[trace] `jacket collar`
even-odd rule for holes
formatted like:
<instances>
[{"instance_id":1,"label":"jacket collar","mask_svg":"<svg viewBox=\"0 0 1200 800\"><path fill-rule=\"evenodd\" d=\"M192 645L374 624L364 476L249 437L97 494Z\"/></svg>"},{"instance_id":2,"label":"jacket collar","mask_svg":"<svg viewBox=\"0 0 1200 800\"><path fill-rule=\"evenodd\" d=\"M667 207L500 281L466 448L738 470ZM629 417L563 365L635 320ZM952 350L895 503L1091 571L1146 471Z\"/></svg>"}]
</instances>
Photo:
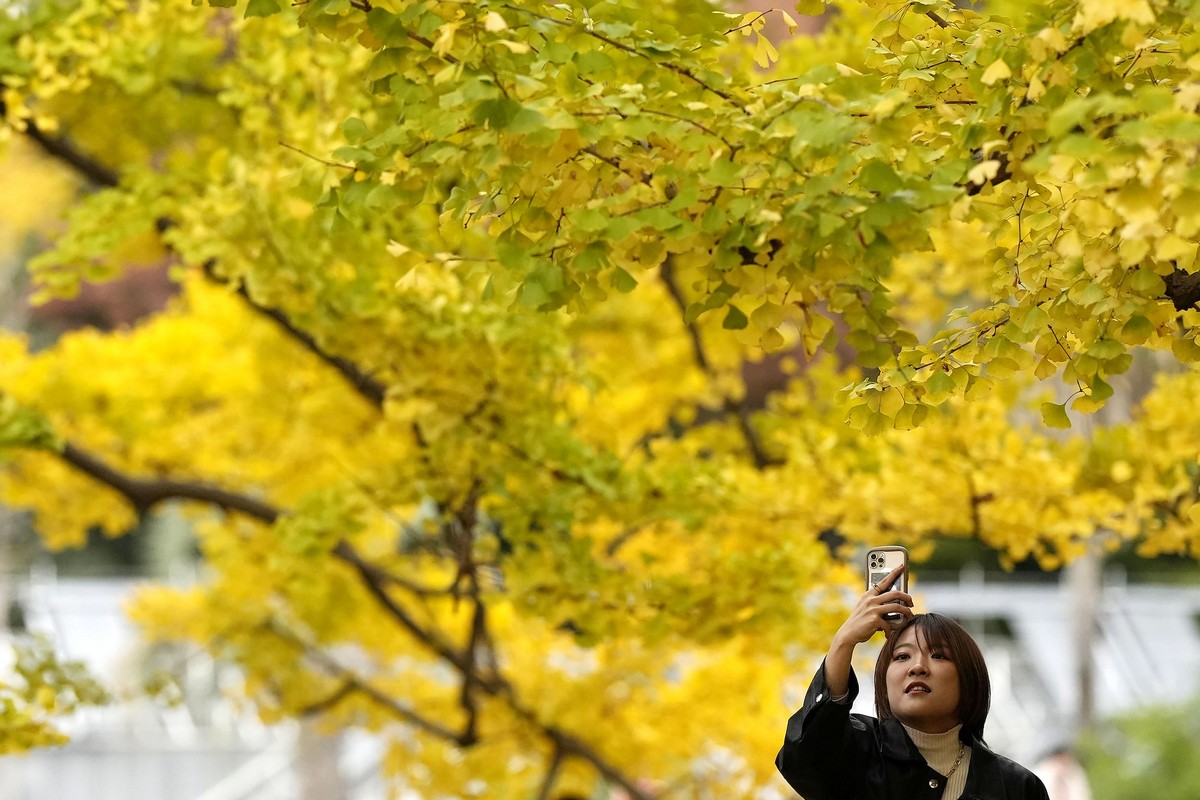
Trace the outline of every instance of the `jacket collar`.
<instances>
[{"instance_id":1,"label":"jacket collar","mask_svg":"<svg viewBox=\"0 0 1200 800\"><path fill-rule=\"evenodd\" d=\"M990 796L985 787L1002 786L1002 776L998 757L980 740L973 736L964 729L960 734L962 741L972 749L969 770L965 787L960 800L971 800L975 798ZM881 739L882 749L886 757L899 761L925 763L924 757L905 732L898 720L890 719L883 721L881 727Z\"/></svg>"},{"instance_id":2,"label":"jacket collar","mask_svg":"<svg viewBox=\"0 0 1200 800\"><path fill-rule=\"evenodd\" d=\"M894 760L923 762L924 760L915 744L911 741L898 720L892 718L883 721L881 728L882 749L886 757Z\"/></svg>"}]
</instances>

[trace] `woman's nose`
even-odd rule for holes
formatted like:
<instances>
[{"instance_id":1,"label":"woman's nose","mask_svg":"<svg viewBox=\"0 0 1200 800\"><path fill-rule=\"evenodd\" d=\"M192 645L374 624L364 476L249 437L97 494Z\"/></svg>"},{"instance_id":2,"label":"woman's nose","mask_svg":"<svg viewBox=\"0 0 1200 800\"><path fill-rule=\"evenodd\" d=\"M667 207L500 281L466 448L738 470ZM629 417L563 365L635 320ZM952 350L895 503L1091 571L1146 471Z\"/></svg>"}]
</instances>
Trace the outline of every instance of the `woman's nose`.
<instances>
[{"instance_id":1,"label":"woman's nose","mask_svg":"<svg viewBox=\"0 0 1200 800\"><path fill-rule=\"evenodd\" d=\"M910 665L909 674L911 675L922 674L926 674L927 672L923 659L914 659Z\"/></svg>"}]
</instances>

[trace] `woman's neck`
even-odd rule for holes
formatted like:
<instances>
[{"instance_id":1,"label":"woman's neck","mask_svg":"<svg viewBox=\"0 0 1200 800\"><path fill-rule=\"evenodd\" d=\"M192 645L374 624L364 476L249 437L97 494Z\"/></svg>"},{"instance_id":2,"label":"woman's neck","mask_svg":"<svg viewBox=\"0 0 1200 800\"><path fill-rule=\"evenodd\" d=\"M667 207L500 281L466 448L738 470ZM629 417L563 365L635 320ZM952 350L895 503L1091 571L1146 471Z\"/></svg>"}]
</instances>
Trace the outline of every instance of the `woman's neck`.
<instances>
[{"instance_id":1,"label":"woman's neck","mask_svg":"<svg viewBox=\"0 0 1200 800\"><path fill-rule=\"evenodd\" d=\"M930 765L944 775L955 760L962 745L960 738L961 725L956 726L947 731L939 733L928 733L905 725L904 728L909 737Z\"/></svg>"}]
</instances>

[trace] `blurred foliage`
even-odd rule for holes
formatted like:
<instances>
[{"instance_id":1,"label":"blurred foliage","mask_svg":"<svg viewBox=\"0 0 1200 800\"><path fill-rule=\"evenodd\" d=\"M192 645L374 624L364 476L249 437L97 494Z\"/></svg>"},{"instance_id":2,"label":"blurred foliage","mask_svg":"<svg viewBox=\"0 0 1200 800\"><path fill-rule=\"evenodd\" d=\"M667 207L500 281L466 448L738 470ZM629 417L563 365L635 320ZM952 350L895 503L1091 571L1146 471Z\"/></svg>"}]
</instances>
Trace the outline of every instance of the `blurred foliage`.
<instances>
[{"instance_id":1,"label":"blurred foliage","mask_svg":"<svg viewBox=\"0 0 1200 800\"><path fill-rule=\"evenodd\" d=\"M1095 800L1195 800L1200 782L1200 698L1186 704L1148 708L1107 721L1084 737L1079 746L1079 757L1088 774Z\"/></svg>"},{"instance_id":2,"label":"blurred foliage","mask_svg":"<svg viewBox=\"0 0 1200 800\"><path fill-rule=\"evenodd\" d=\"M65 744L67 737L60 728L63 722L85 707L106 704L110 699L106 689L97 682L79 661L61 661L51 642L42 636L19 638L13 649L13 662L7 671L11 675L0 675L0 754L19 753L33 748Z\"/></svg>"}]
</instances>

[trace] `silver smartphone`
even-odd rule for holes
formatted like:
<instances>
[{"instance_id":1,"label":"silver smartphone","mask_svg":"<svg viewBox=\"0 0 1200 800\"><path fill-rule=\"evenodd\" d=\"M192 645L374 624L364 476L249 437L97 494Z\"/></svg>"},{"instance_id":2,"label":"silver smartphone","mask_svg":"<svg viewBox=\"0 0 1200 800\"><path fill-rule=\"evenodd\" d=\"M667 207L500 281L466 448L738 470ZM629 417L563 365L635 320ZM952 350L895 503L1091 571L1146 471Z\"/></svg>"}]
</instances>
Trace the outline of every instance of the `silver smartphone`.
<instances>
[{"instance_id":1,"label":"silver smartphone","mask_svg":"<svg viewBox=\"0 0 1200 800\"><path fill-rule=\"evenodd\" d=\"M873 588L882 581L897 567L903 564L907 568L908 562L908 551L903 546L875 546L866 552L866 567L867 588ZM908 573L906 569L899 577L899 585L880 587L881 592L896 589L908 592Z\"/></svg>"},{"instance_id":2,"label":"silver smartphone","mask_svg":"<svg viewBox=\"0 0 1200 800\"><path fill-rule=\"evenodd\" d=\"M897 567L903 564L906 569L893 584L879 586L880 593L894 589L908 593L908 551L903 546L873 546L866 554L866 580L868 590L879 584ZM883 619L892 624L902 619L902 615L895 613L883 614Z\"/></svg>"}]
</instances>

